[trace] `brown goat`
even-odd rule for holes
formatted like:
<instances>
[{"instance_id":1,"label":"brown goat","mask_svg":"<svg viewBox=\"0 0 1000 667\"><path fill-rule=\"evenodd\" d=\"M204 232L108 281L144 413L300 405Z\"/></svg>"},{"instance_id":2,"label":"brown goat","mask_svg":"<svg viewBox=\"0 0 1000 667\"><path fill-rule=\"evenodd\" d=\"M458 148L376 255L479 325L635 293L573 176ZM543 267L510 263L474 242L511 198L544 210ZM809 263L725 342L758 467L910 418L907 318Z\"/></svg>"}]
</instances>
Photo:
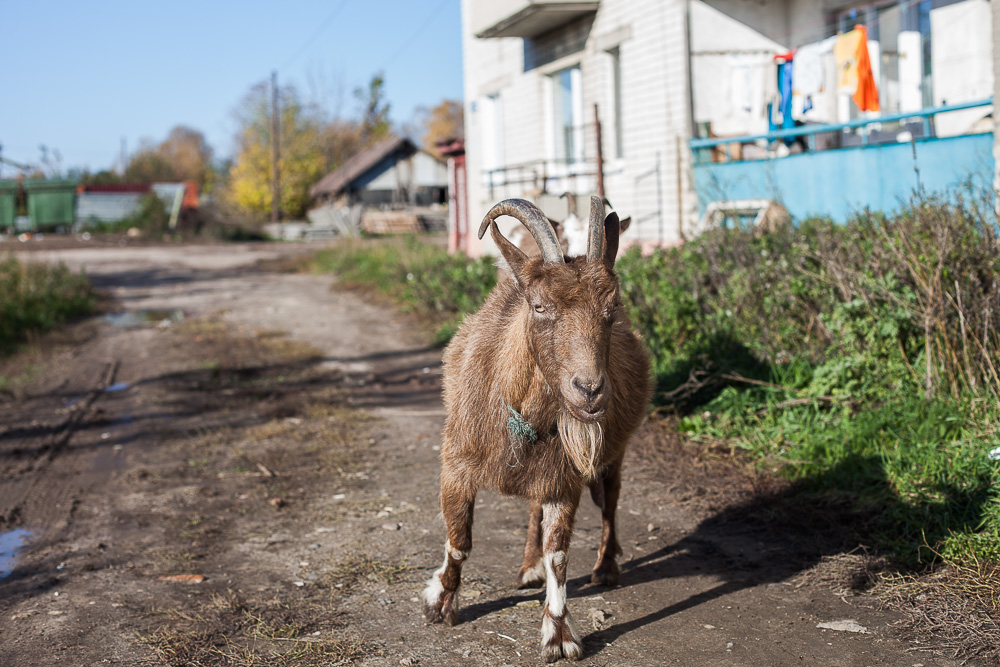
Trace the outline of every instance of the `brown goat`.
<instances>
[{"instance_id":1,"label":"brown goat","mask_svg":"<svg viewBox=\"0 0 1000 667\"><path fill-rule=\"evenodd\" d=\"M489 228L512 276L498 284L478 313L466 319L444 354L444 395L447 412L441 452L441 505L447 529L444 564L432 576L422 594L429 621L456 624L461 569L471 550L474 501L480 487L530 500L530 515L523 562L517 577L518 588L547 586L542 622L542 654L546 662L583 656L581 638L566 607L567 551L583 487L589 486L593 500L602 509L602 537L591 581L603 585L617 584L619 547L615 530L615 515L621 483L621 466L628 439L643 419L651 391L649 358L622 307L614 263L618 249L619 223L615 212L604 218L602 201L594 197L591 208L588 255L565 259L550 224L536 207L524 200L507 200L494 206L483 221L479 237ZM503 214L515 217L531 231L543 256L530 258L502 236L494 220Z\"/></svg>"}]
</instances>

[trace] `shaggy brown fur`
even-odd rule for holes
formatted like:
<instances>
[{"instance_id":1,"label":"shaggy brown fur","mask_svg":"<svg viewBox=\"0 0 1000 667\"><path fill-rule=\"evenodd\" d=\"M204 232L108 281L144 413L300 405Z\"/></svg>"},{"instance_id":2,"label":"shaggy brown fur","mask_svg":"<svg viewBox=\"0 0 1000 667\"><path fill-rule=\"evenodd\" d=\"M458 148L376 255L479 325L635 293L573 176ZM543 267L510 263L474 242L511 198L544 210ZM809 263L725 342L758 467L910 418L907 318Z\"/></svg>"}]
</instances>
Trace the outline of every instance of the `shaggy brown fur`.
<instances>
[{"instance_id":1,"label":"shaggy brown fur","mask_svg":"<svg viewBox=\"0 0 1000 667\"><path fill-rule=\"evenodd\" d=\"M528 258L504 239L492 222L492 233L513 275L496 287L480 311L466 320L444 354L444 396L447 413L441 456L441 501L448 534L445 563L429 582L424 595L428 620L455 623L461 568L470 550L474 500L480 487L526 498L530 503L528 537L517 582L520 588L548 584L548 596L543 621L543 655L549 662L561 657L582 658L582 647L565 606L565 562L575 513L584 487L588 486L603 515L602 539L592 581L606 585L617 584L619 547L615 532L615 514L620 487L621 464L628 439L644 418L651 390L649 358L624 311L613 266L617 250L618 220L612 213L603 226L610 241L600 259L574 258L561 263L545 263L539 258ZM509 405L538 433L534 442L516 442L508 429Z\"/></svg>"}]
</instances>

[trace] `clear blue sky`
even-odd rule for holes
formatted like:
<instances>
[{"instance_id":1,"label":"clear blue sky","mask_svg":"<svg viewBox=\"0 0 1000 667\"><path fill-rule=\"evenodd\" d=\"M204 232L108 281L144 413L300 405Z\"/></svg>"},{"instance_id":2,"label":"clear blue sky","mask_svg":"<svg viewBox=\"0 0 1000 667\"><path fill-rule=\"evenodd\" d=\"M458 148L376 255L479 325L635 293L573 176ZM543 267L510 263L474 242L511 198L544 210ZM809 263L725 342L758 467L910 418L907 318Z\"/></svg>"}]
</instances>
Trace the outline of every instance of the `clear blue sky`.
<instances>
[{"instance_id":1,"label":"clear blue sky","mask_svg":"<svg viewBox=\"0 0 1000 667\"><path fill-rule=\"evenodd\" d=\"M202 131L218 156L231 155L236 127L233 111L252 86L278 72L279 84L294 84L307 100L319 101L345 118L358 115L352 90L367 83L375 72L384 71L391 118L396 124L411 120L415 108L462 97L460 0L286 0L282 2L215 0L145 0L26 2L19 0L0 0L0 50L3 54L0 93L0 140L4 158L34 164L39 161L41 143L61 153L63 168L86 167L94 171L118 166L122 137L131 153L143 139L160 142L180 123Z\"/></svg>"}]
</instances>

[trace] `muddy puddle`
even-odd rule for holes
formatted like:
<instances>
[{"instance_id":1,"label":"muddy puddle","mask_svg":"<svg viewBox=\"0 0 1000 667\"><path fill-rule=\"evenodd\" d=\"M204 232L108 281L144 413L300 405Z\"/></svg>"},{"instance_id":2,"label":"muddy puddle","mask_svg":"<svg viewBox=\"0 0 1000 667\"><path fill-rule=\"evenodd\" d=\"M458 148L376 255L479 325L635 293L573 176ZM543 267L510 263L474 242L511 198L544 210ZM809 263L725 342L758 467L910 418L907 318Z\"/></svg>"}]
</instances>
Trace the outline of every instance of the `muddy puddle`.
<instances>
[{"instance_id":1,"label":"muddy puddle","mask_svg":"<svg viewBox=\"0 0 1000 667\"><path fill-rule=\"evenodd\" d=\"M123 382L119 382L112 384L102 390L102 393L109 394L118 393L126 391L132 387L131 383ZM64 405L67 407L72 407L88 396L83 394L64 400ZM128 422L132 422L132 418L128 417Z\"/></svg>"},{"instance_id":2,"label":"muddy puddle","mask_svg":"<svg viewBox=\"0 0 1000 667\"><path fill-rule=\"evenodd\" d=\"M18 553L24 546L26 546L31 535L30 531L23 529L16 529L11 531L0 533L0 580L10 575L16 565Z\"/></svg>"},{"instance_id":3,"label":"muddy puddle","mask_svg":"<svg viewBox=\"0 0 1000 667\"><path fill-rule=\"evenodd\" d=\"M125 328L135 328L152 325L166 327L180 322L188 317L188 313L179 309L139 309L137 310L127 310L117 313L112 313L105 316L105 320L114 326Z\"/></svg>"}]
</instances>

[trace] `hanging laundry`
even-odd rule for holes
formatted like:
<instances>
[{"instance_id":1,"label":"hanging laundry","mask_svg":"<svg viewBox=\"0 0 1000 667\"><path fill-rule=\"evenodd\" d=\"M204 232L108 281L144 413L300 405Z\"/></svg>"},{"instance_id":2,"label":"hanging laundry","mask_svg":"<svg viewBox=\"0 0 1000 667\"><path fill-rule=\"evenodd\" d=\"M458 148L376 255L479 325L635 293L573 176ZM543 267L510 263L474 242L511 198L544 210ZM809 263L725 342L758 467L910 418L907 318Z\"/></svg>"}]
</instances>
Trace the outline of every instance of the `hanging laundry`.
<instances>
[{"instance_id":1,"label":"hanging laundry","mask_svg":"<svg viewBox=\"0 0 1000 667\"><path fill-rule=\"evenodd\" d=\"M736 54L699 58L695 64L698 80L713 81L712 86L702 86L702 90L695 96L695 117L697 121L709 121L711 134L718 136L729 136L767 132L767 102L775 94L776 84L775 67L769 53L752 54Z\"/></svg>"},{"instance_id":2,"label":"hanging laundry","mask_svg":"<svg viewBox=\"0 0 1000 667\"><path fill-rule=\"evenodd\" d=\"M834 47L834 52L838 69L838 91L850 95L860 111L876 111L880 109L877 89L869 56L866 26L858 25L855 29L838 37Z\"/></svg>"},{"instance_id":3,"label":"hanging laundry","mask_svg":"<svg viewBox=\"0 0 1000 667\"><path fill-rule=\"evenodd\" d=\"M832 37L825 40L803 46L796 50L793 62L792 116L797 120L820 122L831 122L835 120L835 102L823 98L832 96L834 92L827 82L827 60L832 57L833 48L838 37Z\"/></svg>"},{"instance_id":4,"label":"hanging laundry","mask_svg":"<svg viewBox=\"0 0 1000 667\"><path fill-rule=\"evenodd\" d=\"M857 55L858 81L858 88L852 97L860 111L880 111L878 92L869 56L867 29L862 25L855 28L862 33L862 38Z\"/></svg>"},{"instance_id":5,"label":"hanging laundry","mask_svg":"<svg viewBox=\"0 0 1000 667\"><path fill-rule=\"evenodd\" d=\"M793 68L792 60L786 57L786 62L778 64L778 86L780 98L781 129L790 129L795 127L795 122L792 115L792 96L793 84L792 80Z\"/></svg>"}]
</instances>

